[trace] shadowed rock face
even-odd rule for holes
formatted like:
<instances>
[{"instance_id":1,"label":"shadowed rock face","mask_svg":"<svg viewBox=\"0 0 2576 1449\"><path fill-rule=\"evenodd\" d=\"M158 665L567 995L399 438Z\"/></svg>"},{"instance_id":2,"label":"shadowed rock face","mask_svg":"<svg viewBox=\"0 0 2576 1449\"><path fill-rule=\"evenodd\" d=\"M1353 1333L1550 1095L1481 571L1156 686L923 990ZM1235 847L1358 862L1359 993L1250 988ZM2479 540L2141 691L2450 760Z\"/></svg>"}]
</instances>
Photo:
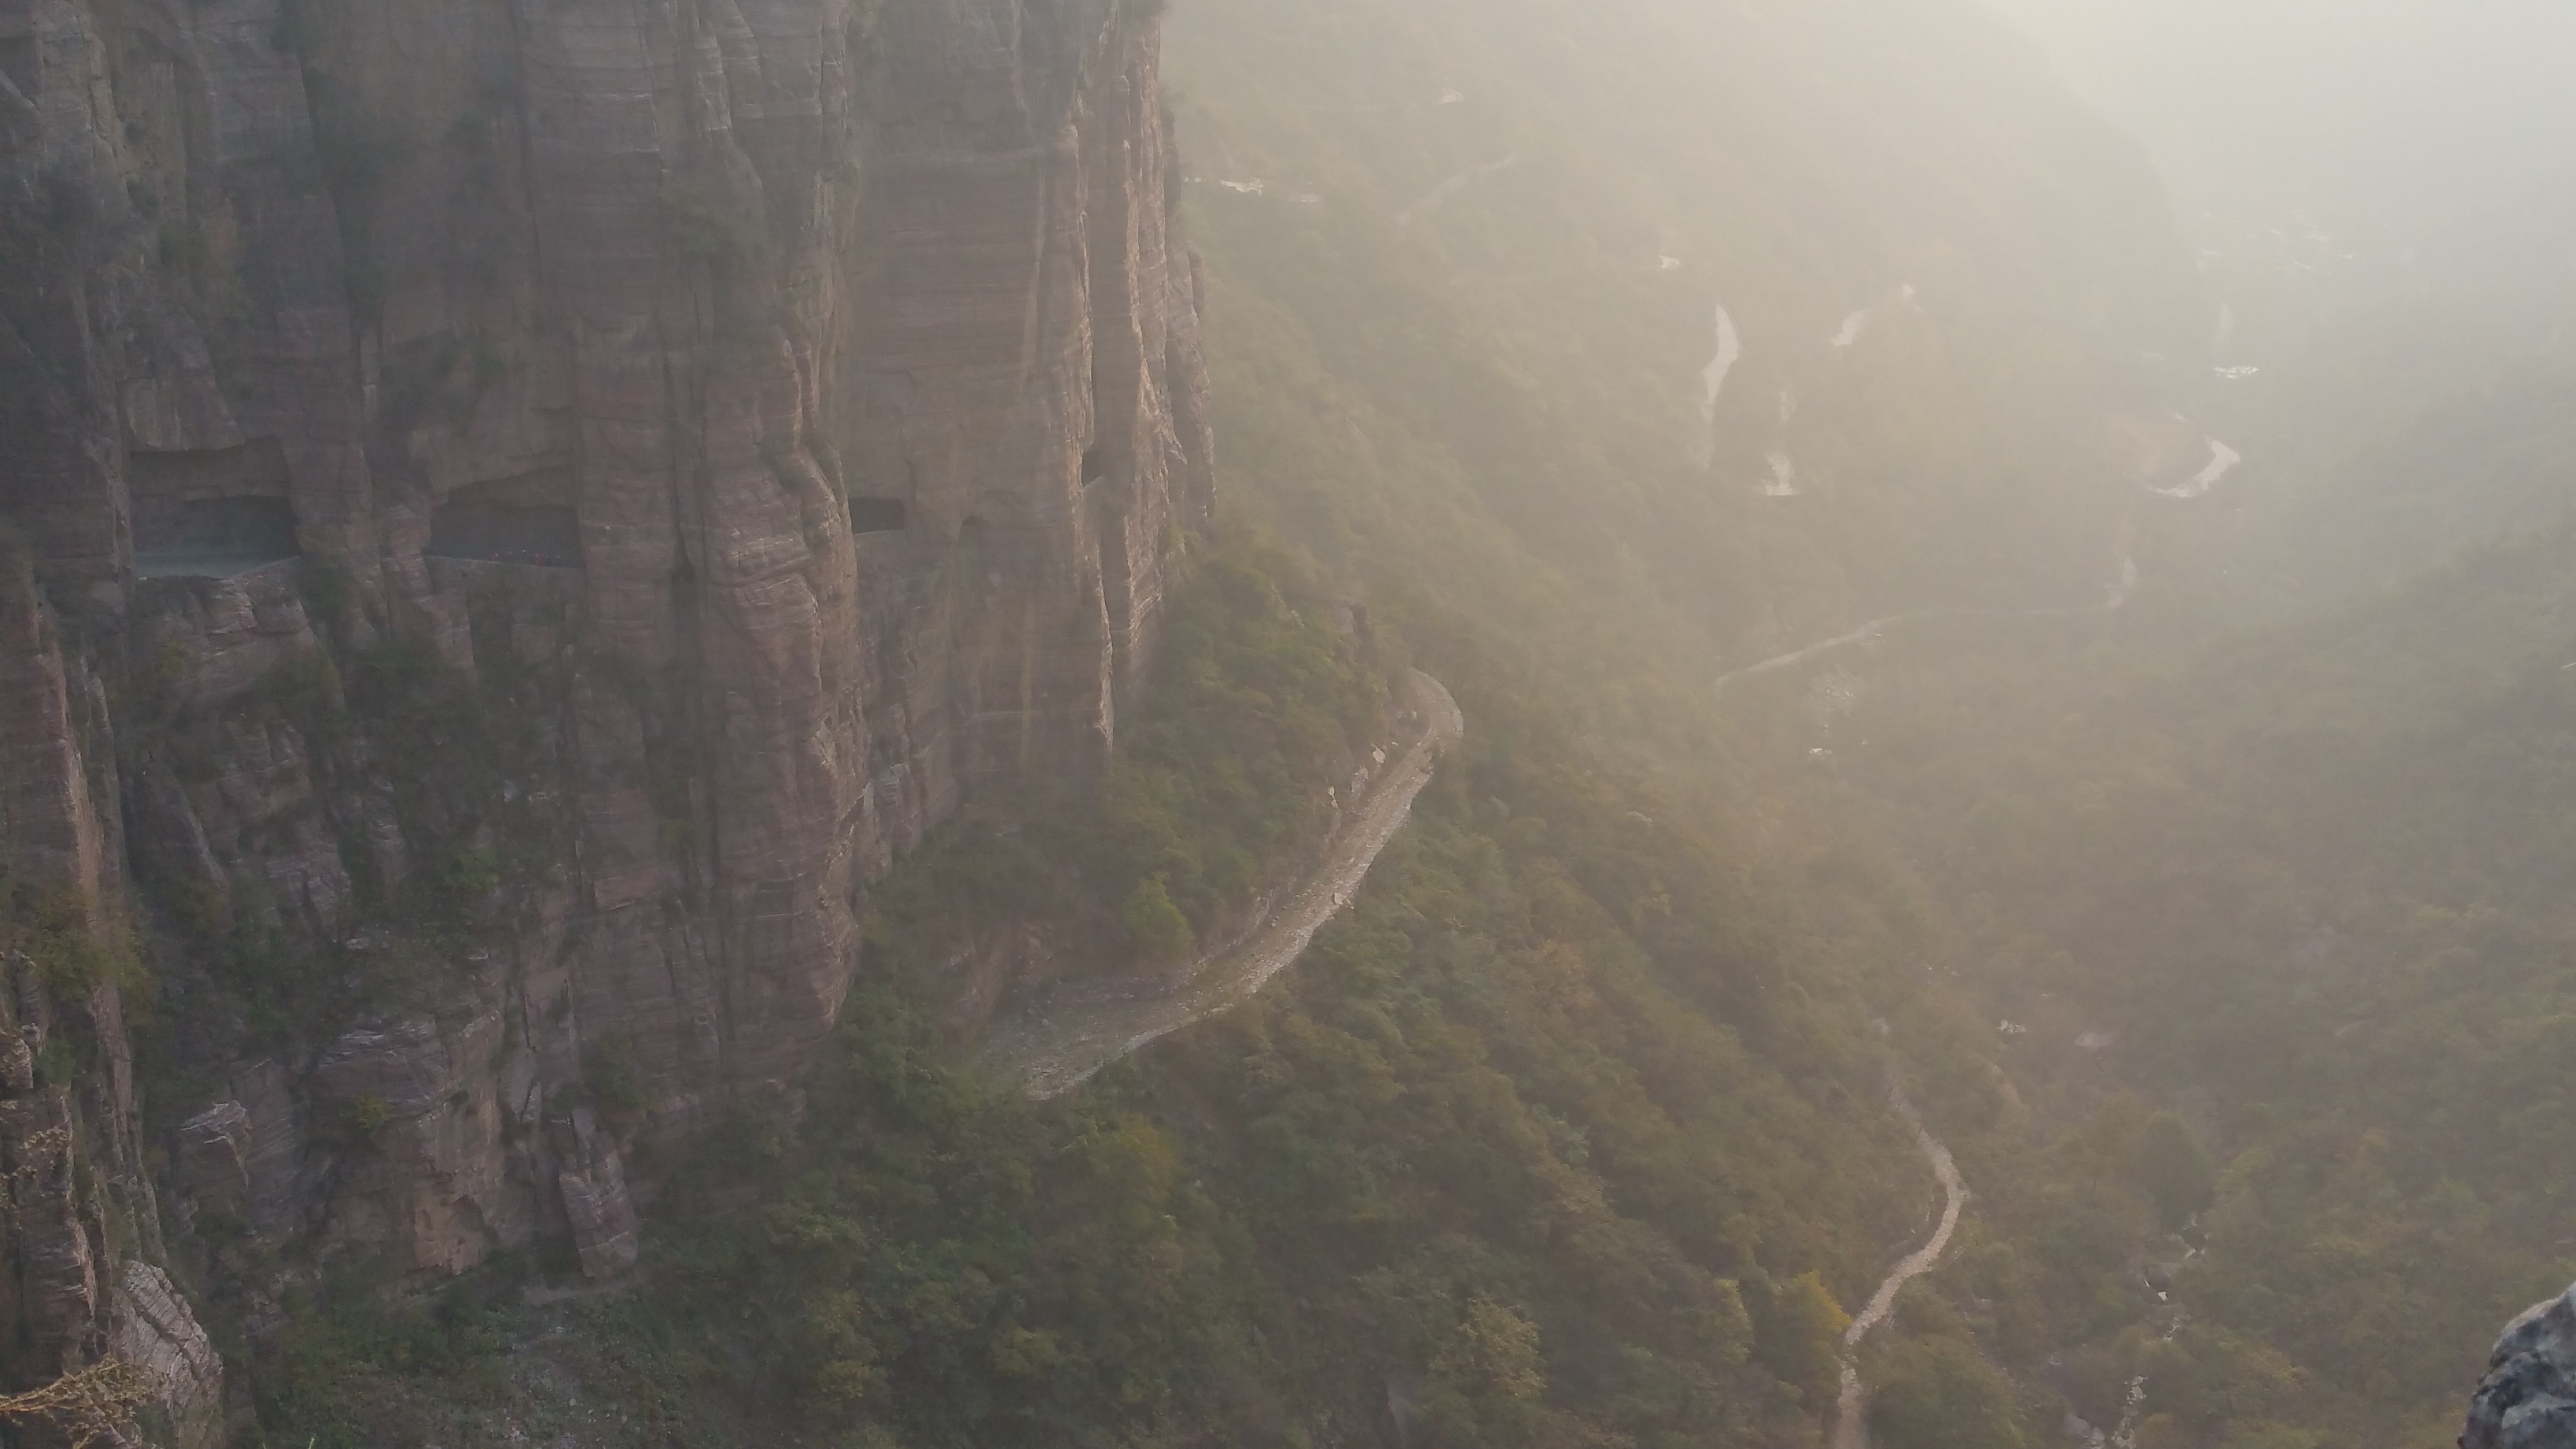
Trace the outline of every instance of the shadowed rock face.
<instances>
[{"instance_id":1,"label":"shadowed rock face","mask_svg":"<svg viewBox=\"0 0 2576 1449\"><path fill-rule=\"evenodd\" d=\"M2576 1287L2566 1294L2533 1307L2507 1327L2491 1354L2488 1369L2475 1394L2460 1441L2462 1449L2576 1449Z\"/></svg>"},{"instance_id":2,"label":"shadowed rock face","mask_svg":"<svg viewBox=\"0 0 2576 1449\"><path fill-rule=\"evenodd\" d=\"M24 573L0 632L0 746L15 761L4 823L29 869L99 905L137 895L149 926L261 931L345 963L401 959L402 988L260 1038L210 1005L189 1022L192 1103L164 1103L175 1212L214 1212L261 1244L366 1242L417 1272L451 1271L547 1231L574 1236L585 1268L609 1273L633 1255L632 1149L704 1126L747 1094L775 1094L834 1020L854 966L866 885L929 828L971 806L999 813L1100 763L1154 639L1170 539L1206 518L1211 469L1195 263L1174 238L1154 24L1125 0L0 0L0 510ZM325 732L276 702L401 637L423 637L468 678L520 682L543 718L493 799L431 798L368 718ZM455 866L421 837L456 822L504 871L468 942L389 941L378 904ZM135 566L136 539L174 518L281 518L302 554L254 567ZM179 1006L222 999L202 950L167 942L154 961ZM548 849L517 860L501 837L540 813ZM593 1104L603 1050L615 1057L619 1102ZM440 510L455 530L471 547L430 548Z\"/></svg>"}]
</instances>

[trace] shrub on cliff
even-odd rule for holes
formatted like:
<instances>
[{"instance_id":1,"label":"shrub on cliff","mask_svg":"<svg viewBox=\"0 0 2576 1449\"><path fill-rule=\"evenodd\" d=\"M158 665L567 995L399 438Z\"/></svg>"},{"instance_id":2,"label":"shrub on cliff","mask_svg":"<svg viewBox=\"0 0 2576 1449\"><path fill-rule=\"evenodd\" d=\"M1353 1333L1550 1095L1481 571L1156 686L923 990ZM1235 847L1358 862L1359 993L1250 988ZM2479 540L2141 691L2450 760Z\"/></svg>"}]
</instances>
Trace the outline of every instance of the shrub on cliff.
<instances>
[{"instance_id":1,"label":"shrub on cliff","mask_svg":"<svg viewBox=\"0 0 2576 1449\"><path fill-rule=\"evenodd\" d=\"M94 902L70 881L40 887L13 877L0 859L0 951L23 952L39 978L59 996L78 996L99 982L112 982L128 993L139 1009L153 985L139 955L132 921L123 902L111 896Z\"/></svg>"},{"instance_id":2,"label":"shrub on cliff","mask_svg":"<svg viewBox=\"0 0 2576 1449\"><path fill-rule=\"evenodd\" d=\"M1161 964L1185 960L1195 943L1195 936L1186 917L1174 906L1161 876L1140 880L1119 911L1119 920L1145 963Z\"/></svg>"},{"instance_id":3,"label":"shrub on cliff","mask_svg":"<svg viewBox=\"0 0 2576 1449\"><path fill-rule=\"evenodd\" d=\"M1263 887L1293 872L1331 824L1334 798L1381 732L1387 697L1382 660L1366 634L1339 626L1330 586L1281 550L1253 542L1220 548L1197 558L1165 609L1164 635L1150 686L1121 725L1116 758L1097 803L1101 826L1076 859L1101 899L1130 902L1153 881L1201 936Z\"/></svg>"}]
</instances>

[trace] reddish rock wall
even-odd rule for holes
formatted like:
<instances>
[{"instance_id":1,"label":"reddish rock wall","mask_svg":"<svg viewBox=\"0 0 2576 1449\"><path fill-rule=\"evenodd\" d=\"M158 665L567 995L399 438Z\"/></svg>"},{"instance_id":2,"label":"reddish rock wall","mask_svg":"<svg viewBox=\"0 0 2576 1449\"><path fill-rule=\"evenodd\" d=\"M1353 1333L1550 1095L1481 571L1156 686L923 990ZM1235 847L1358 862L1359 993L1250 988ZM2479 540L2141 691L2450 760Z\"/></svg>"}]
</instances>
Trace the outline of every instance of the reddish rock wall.
<instances>
[{"instance_id":1,"label":"reddish rock wall","mask_svg":"<svg viewBox=\"0 0 2576 1449\"><path fill-rule=\"evenodd\" d=\"M574 1238L585 1270L612 1273L633 1255L630 1163L754 1097L775 1097L835 1019L856 962L868 883L933 826L970 808L1002 814L1099 764L1153 641L1170 539L1207 517L1211 471L1196 271L1173 235L1155 27L1130 0L0 0L0 214L0 520L26 541L0 629L0 735L12 865L110 911L138 909L165 997L187 1016L155 1130L168 1136L172 1211L243 1236L211 1259L259 1314L261 1265L288 1244L366 1244L417 1273L449 1272L549 1232ZM239 486L292 500L303 557L234 572L134 560L132 478L189 480L189 500ZM550 567L423 557L433 510L462 493L506 525L509 508L573 510L580 551ZM406 657L514 717L499 734L428 734L373 681ZM297 1019L279 1021L249 971L296 961ZM403 639L428 639L443 667L401 654Z\"/></svg>"}]
</instances>

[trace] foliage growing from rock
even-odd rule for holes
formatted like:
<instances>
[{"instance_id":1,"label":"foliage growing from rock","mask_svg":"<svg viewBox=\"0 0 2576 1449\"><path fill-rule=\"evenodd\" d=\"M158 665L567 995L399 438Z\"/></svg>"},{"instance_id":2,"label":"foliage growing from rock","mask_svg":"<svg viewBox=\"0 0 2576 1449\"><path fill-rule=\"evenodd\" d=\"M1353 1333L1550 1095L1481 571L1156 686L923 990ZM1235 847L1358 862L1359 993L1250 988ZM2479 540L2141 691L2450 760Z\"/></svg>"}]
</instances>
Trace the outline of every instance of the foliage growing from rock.
<instances>
[{"instance_id":1,"label":"foliage growing from rock","mask_svg":"<svg viewBox=\"0 0 2576 1449\"><path fill-rule=\"evenodd\" d=\"M606 1112L624 1114L638 1112L650 1105L648 1090L630 1040L613 1035L593 1041L585 1048L583 1081L593 1103Z\"/></svg>"},{"instance_id":2,"label":"foliage growing from rock","mask_svg":"<svg viewBox=\"0 0 2576 1449\"><path fill-rule=\"evenodd\" d=\"M45 985L60 996L78 996L97 983L112 983L135 994L138 1006L148 1001L151 982L138 954L135 930L122 902L112 899L94 904L70 882L41 887L14 879L0 861L0 950L22 951Z\"/></svg>"}]
</instances>

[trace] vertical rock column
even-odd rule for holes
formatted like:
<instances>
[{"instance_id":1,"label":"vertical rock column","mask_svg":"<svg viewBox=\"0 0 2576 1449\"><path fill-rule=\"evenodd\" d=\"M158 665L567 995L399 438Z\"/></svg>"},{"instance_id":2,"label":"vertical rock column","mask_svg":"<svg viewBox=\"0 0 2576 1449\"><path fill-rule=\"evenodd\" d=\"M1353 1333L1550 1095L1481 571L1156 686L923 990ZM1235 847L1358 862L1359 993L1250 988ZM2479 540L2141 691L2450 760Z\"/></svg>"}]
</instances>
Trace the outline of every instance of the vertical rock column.
<instances>
[{"instance_id":1,"label":"vertical rock column","mask_svg":"<svg viewBox=\"0 0 2576 1449\"><path fill-rule=\"evenodd\" d=\"M570 334L573 479L583 541L583 622L593 648L627 683L589 670L578 694L589 931L574 957L573 1025L582 1041L624 1040L679 1120L745 1085L781 1083L834 1019L856 957L855 863L871 845L856 583L846 504L814 451L813 292L811 249L820 244L815 166L833 121L823 56L842 47L846 5L765 5L759 31L735 7L586 0L520 8L531 152L530 191L547 291ZM642 783L653 739L697 766L688 820L658 817ZM738 101L760 113L753 139L785 176L782 209L734 132Z\"/></svg>"},{"instance_id":2,"label":"vertical rock column","mask_svg":"<svg viewBox=\"0 0 2576 1449\"><path fill-rule=\"evenodd\" d=\"M865 264L841 381L847 400L835 421L858 495L904 500L927 567L941 575L934 606L949 644L945 679L956 736L953 758L923 762L930 777L954 771L966 797L1008 808L1021 791L1096 765L1108 743L1106 629L1088 520L1079 505L1079 462L1090 433L1088 284L1080 139L1071 105L1074 63L1040 21L1064 22L1095 7L958 0L947 5L891 8L880 19L885 91L877 100L877 143L864 193Z\"/></svg>"},{"instance_id":3,"label":"vertical rock column","mask_svg":"<svg viewBox=\"0 0 2576 1449\"><path fill-rule=\"evenodd\" d=\"M569 454L583 559L578 624L589 656L575 682L573 736L581 838L582 934L559 986L542 972L521 1000L547 1085L580 1083L587 1060L613 1041L650 1069L665 1108L721 1086L725 1075L725 930L700 914L708 899L689 872L709 866L709 842L700 838L713 802L693 794L676 842L653 799L651 740L695 742L710 723L694 608L714 563L704 551L709 471L703 413L711 256L685 267L673 228L734 217L724 196L695 193L679 145L702 144L710 123L680 95L698 51L692 8L646 0L517 3L531 212L545 293L569 361ZM613 1273L633 1258L632 1213L620 1158L581 1150L597 1138L590 1108L576 1105L547 1111L549 1215L570 1231L588 1273Z\"/></svg>"},{"instance_id":4,"label":"vertical rock column","mask_svg":"<svg viewBox=\"0 0 2576 1449\"><path fill-rule=\"evenodd\" d=\"M1090 93L1091 114L1083 132L1088 199L1094 434L1083 481L1099 534L1100 562L1118 684L1122 689L1139 682L1161 607L1169 534L1176 527L1205 527L1211 513L1212 469L1204 416L1205 367L1199 350L1194 261L1172 238L1171 141L1164 131L1157 34L1140 34L1130 53L1113 56L1115 75Z\"/></svg>"},{"instance_id":5,"label":"vertical rock column","mask_svg":"<svg viewBox=\"0 0 2576 1449\"><path fill-rule=\"evenodd\" d=\"M211 1443L219 1433L220 1365L187 1309L151 1260L161 1246L158 1213L135 1133L135 1091L117 974L127 954L113 764L89 747L111 739L104 693L84 668L64 658L23 541L0 538L0 834L15 918L0 924L0 1331L0 1389L25 1390L100 1360L116 1346L141 1358L158 1400L186 1447Z\"/></svg>"},{"instance_id":6,"label":"vertical rock column","mask_svg":"<svg viewBox=\"0 0 2576 1449\"><path fill-rule=\"evenodd\" d=\"M66 661L57 644L56 626L37 588L33 558L23 541L0 536L0 841L6 841L8 858L0 864L28 890L67 893L89 911L116 877L121 852L116 837L112 756L98 761L105 775L94 779L80 736L85 725L94 741L108 740L104 694L87 672Z\"/></svg>"}]
</instances>

